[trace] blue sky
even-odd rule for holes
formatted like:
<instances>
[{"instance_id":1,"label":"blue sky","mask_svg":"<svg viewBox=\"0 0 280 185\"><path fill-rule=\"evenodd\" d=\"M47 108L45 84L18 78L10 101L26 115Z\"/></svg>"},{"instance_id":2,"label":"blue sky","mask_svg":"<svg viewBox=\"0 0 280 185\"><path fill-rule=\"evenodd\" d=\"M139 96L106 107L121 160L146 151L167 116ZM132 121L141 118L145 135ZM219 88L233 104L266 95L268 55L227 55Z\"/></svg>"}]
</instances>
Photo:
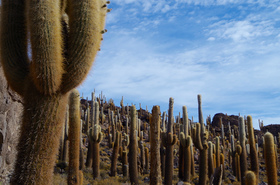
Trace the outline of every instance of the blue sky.
<instances>
[{"instance_id":1,"label":"blue sky","mask_svg":"<svg viewBox=\"0 0 280 185\"><path fill-rule=\"evenodd\" d=\"M104 36L104 41L89 75L85 81L79 88L80 93L87 97L94 89L98 95L102 90L108 101L111 97L118 106L123 95L125 105L133 103L139 108L139 103L151 111L153 105L160 105L162 112L167 111L169 98L174 97L174 111L175 115L182 111L182 106L187 105L189 117L194 116L195 122L197 118L197 94L201 94L204 118L221 112L230 115L252 115L255 128L259 129L257 119L263 120L265 125L269 124L280 123L280 2L276 0L267 1L263 0L250 0L246 1L234 0L113 0L109 6L112 10L107 17L106 27L108 31Z\"/></svg>"}]
</instances>

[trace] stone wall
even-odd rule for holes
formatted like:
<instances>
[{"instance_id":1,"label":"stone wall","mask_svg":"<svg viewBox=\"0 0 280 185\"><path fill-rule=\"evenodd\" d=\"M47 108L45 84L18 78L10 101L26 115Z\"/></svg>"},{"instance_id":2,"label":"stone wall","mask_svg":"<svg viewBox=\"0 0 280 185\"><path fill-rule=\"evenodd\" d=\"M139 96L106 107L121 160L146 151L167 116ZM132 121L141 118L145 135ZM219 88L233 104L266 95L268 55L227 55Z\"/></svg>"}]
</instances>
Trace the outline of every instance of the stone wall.
<instances>
[{"instance_id":1,"label":"stone wall","mask_svg":"<svg viewBox=\"0 0 280 185\"><path fill-rule=\"evenodd\" d=\"M8 184L9 178L12 171L15 160L16 154L16 148L17 140L19 135L19 131L20 121L22 109L22 102L19 96L11 90L7 84L6 80L4 76L1 64L0 65L0 181L4 184Z\"/></svg>"}]
</instances>

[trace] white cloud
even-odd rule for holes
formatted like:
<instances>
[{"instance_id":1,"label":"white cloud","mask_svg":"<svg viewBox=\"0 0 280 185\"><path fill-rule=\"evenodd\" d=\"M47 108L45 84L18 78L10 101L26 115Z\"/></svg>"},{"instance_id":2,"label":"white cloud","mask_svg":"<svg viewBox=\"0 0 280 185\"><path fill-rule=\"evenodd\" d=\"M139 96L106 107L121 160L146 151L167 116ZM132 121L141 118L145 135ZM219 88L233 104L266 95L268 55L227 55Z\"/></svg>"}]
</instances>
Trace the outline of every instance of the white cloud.
<instances>
[{"instance_id":1,"label":"white cloud","mask_svg":"<svg viewBox=\"0 0 280 185\"><path fill-rule=\"evenodd\" d=\"M206 40L210 41L214 41L215 39L215 37L210 37Z\"/></svg>"},{"instance_id":2,"label":"white cloud","mask_svg":"<svg viewBox=\"0 0 280 185\"><path fill-rule=\"evenodd\" d=\"M162 111L167 110L168 98L172 96L175 100L175 111L181 111L181 105L187 105L190 115L196 118L197 112L197 94L202 94L204 111L205 115L221 112L238 115L239 111L243 115L252 114L254 119L263 119L265 124L280 122L279 117L274 113L280 111L279 105L280 101L280 76L279 29L276 24L276 13L270 14L263 12L254 13L250 12L241 17L222 17L215 14L200 16L199 10L195 10L191 20L180 15L187 15L190 9L184 13L172 10L179 8L178 4L186 3L195 4L193 0L176 1L176 6L168 1L161 0L153 1L124 1L123 3L131 3L135 4L128 11L122 7L115 10L115 14L109 15L108 26L108 33L104 35L104 42L92 71L84 84L80 87L80 91L87 94L94 89L101 91L109 98L113 98L117 102L123 95L126 103L142 103L142 106L148 105L150 110L152 105L159 104ZM237 3L242 1L203 1L197 0L197 4L218 4ZM170 15L166 18L157 14L163 12L165 8ZM170 31L178 30L179 34L175 35L165 31L165 27ZM190 37L188 28L198 27ZM161 26L170 22L172 24L171 28ZM178 25L185 25L188 29L184 30L180 29ZM145 15L134 6L142 7ZM197 20L201 20L201 24L191 25ZM117 0L116 4L122 2ZM180 22L176 26L175 22ZM124 9L128 12L123 13Z\"/></svg>"},{"instance_id":3,"label":"white cloud","mask_svg":"<svg viewBox=\"0 0 280 185\"><path fill-rule=\"evenodd\" d=\"M244 20L240 21L220 21L212 25L213 29L210 31L210 35L214 35L217 37L224 39L231 39L236 42L243 42L254 39L258 37L263 37L270 36L274 34L273 31L274 29L271 22L269 21L260 21L252 22L248 20Z\"/></svg>"}]
</instances>

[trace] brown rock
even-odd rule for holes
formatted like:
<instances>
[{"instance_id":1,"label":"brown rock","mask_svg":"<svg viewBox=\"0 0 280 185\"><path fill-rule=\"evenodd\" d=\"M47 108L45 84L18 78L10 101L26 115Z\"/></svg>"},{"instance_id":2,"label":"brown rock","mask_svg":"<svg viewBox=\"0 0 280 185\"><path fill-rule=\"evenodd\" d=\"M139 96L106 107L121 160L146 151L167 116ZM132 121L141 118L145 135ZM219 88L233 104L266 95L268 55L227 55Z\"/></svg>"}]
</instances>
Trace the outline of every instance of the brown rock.
<instances>
[{"instance_id":1,"label":"brown rock","mask_svg":"<svg viewBox=\"0 0 280 185\"><path fill-rule=\"evenodd\" d=\"M22 102L20 97L10 89L8 85L4 76L1 64L0 65L0 121L0 176L0 180L5 184L9 179L9 175L11 174L15 160L16 154L16 148L19 132L20 120L22 109Z\"/></svg>"}]
</instances>

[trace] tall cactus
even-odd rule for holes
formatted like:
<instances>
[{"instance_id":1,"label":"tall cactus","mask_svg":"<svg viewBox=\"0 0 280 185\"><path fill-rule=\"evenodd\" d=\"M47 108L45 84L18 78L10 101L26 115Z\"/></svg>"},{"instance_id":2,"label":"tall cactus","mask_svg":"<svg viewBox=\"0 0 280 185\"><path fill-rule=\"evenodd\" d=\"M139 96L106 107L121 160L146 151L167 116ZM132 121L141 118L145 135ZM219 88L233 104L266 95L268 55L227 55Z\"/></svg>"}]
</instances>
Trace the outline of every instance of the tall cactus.
<instances>
[{"instance_id":1,"label":"tall cactus","mask_svg":"<svg viewBox=\"0 0 280 185\"><path fill-rule=\"evenodd\" d=\"M177 137L173 132L172 127L173 129L173 121L174 123L173 116L173 109L174 99L171 97L169 100L168 120L168 123L167 132L162 134L162 140L163 144L166 148L165 169L165 176L164 181L165 179L165 184L172 184L174 160L173 155L174 157L174 152L173 147L174 145L177 141Z\"/></svg>"},{"instance_id":2,"label":"tall cactus","mask_svg":"<svg viewBox=\"0 0 280 185\"><path fill-rule=\"evenodd\" d=\"M211 177L213 173L214 175L214 166L213 153L213 149L214 145L213 147L214 144L210 141L208 141L208 147L209 145L208 152L208 176L210 180Z\"/></svg>"},{"instance_id":3,"label":"tall cactus","mask_svg":"<svg viewBox=\"0 0 280 185\"><path fill-rule=\"evenodd\" d=\"M252 118L251 116L247 116L248 133L249 137L250 149L250 154L251 166L251 170L255 173L255 177L256 181L255 180L256 185L258 183L259 171L258 155L257 153L255 140L254 131L252 120Z\"/></svg>"},{"instance_id":4,"label":"tall cactus","mask_svg":"<svg viewBox=\"0 0 280 185\"><path fill-rule=\"evenodd\" d=\"M136 115L136 109L134 105L132 105L130 110L131 118L131 119L130 138L128 139L130 140L129 147L129 172L130 180L131 184L138 184L138 180L137 155L137 150L138 152L137 145L137 139L136 120L137 122Z\"/></svg>"},{"instance_id":5,"label":"tall cactus","mask_svg":"<svg viewBox=\"0 0 280 185\"><path fill-rule=\"evenodd\" d=\"M245 142L246 138L245 127L244 118L241 116L240 115L238 120L239 122L239 136L240 146L242 147L242 151L240 157L240 164L241 180L241 184L244 185L245 185L245 177L247 169L247 158Z\"/></svg>"},{"instance_id":6,"label":"tall cactus","mask_svg":"<svg viewBox=\"0 0 280 185\"><path fill-rule=\"evenodd\" d=\"M233 175L236 175L236 170L235 155L236 150L235 147L234 134L233 134L230 136L231 140L230 138L231 142L231 153L232 163L232 167Z\"/></svg>"},{"instance_id":7,"label":"tall cactus","mask_svg":"<svg viewBox=\"0 0 280 185\"><path fill-rule=\"evenodd\" d=\"M265 140L264 148L266 172L267 172L268 185L274 185L278 184L277 179L277 171L275 153L276 155L274 148L275 150L274 144L274 140L273 135L269 132L267 132L264 136L264 142Z\"/></svg>"},{"instance_id":8,"label":"tall cactus","mask_svg":"<svg viewBox=\"0 0 280 185\"><path fill-rule=\"evenodd\" d=\"M207 173L208 167L207 168L208 163L207 156L208 145L207 140L207 136L203 122L202 112L201 101L201 95L198 95L198 105L199 121L203 123L199 124L201 123L196 123L196 128L192 131L195 132L195 131L197 132L193 134L193 140L195 147L199 149L200 153L199 162L199 184L201 185L206 184L207 177Z\"/></svg>"},{"instance_id":9,"label":"tall cactus","mask_svg":"<svg viewBox=\"0 0 280 185\"><path fill-rule=\"evenodd\" d=\"M121 138L121 134L118 130L116 133L116 140L114 142L113 155L112 153L111 160L111 171L110 175L112 176L116 176L117 168L117 162L119 151L119 145Z\"/></svg>"},{"instance_id":10,"label":"tall cactus","mask_svg":"<svg viewBox=\"0 0 280 185\"><path fill-rule=\"evenodd\" d=\"M161 176L160 163L160 113L160 107L158 106L154 106L152 110L152 118L150 124L151 128L150 126L151 138L150 137L151 148L151 156L150 173L150 184L153 185L160 185L162 180Z\"/></svg>"},{"instance_id":11,"label":"tall cactus","mask_svg":"<svg viewBox=\"0 0 280 185\"><path fill-rule=\"evenodd\" d=\"M180 143L181 143L183 147L184 161L184 168L183 181L186 182L190 182L191 168L191 155L190 146L192 142L191 143L191 138L188 134L188 120L187 107L185 106L183 106L183 128L184 126L183 132L180 133Z\"/></svg>"},{"instance_id":12,"label":"tall cactus","mask_svg":"<svg viewBox=\"0 0 280 185\"><path fill-rule=\"evenodd\" d=\"M123 148L122 156L123 170L123 176L126 177L128 176L128 162L127 155L128 151L127 148L129 144L129 135L127 134L125 134L124 139L122 142Z\"/></svg>"},{"instance_id":13,"label":"tall cactus","mask_svg":"<svg viewBox=\"0 0 280 185\"><path fill-rule=\"evenodd\" d=\"M241 179L241 173L240 156L242 152L243 149L242 148L238 143L236 147L235 158L235 164L236 162L235 168L236 172L235 173L238 181L242 180Z\"/></svg>"},{"instance_id":14,"label":"tall cactus","mask_svg":"<svg viewBox=\"0 0 280 185\"><path fill-rule=\"evenodd\" d=\"M68 179L68 184L71 185L79 185L79 161L80 141L80 129L81 131L80 122L80 114L79 110L80 104L80 98L78 90L74 89L71 93L69 99L69 158Z\"/></svg>"},{"instance_id":15,"label":"tall cactus","mask_svg":"<svg viewBox=\"0 0 280 185\"><path fill-rule=\"evenodd\" d=\"M99 124L99 104L98 102L94 102L95 111L94 112L94 117L93 126L90 128L89 133L89 137L91 145L92 152L91 155L92 155L91 157L93 162L92 163L93 177L94 179L99 177L100 176L100 172L99 165L100 167L100 162L99 157L100 159L99 151L99 147L101 140L102 142L103 135L101 130L101 126Z\"/></svg>"},{"instance_id":16,"label":"tall cactus","mask_svg":"<svg viewBox=\"0 0 280 185\"><path fill-rule=\"evenodd\" d=\"M217 135L216 138L216 146L215 144L216 150L216 166L217 168L220 167L220 139Z\"/></svg>"},{"instance_id":17,"label":"tall cactus","mask_svg":"<svg viewBox=\"0 0 280 185\"><path fill-rule=\"evenodd\" d=\"M104 0L84 1L68 0L68 15L64 12L64 8L61 7L61 0L49 0L43 1L31 0L27 1L17 0L3 0L1 4L1 43L1 51L0 55L4 73L11 88L23 97L24 107L23 118L21 128L21 134L18 145L18 151L17 158L11 184L52 184L52 179L54 166L59 144L63 122L61 115L64 115L69 94L68 92L79 85L86 77L94 60L96 54L100 47L107 9ZM30 35L31 46L32 50L32 58L29 62L27 48L27 35ZM69 31L68 29L68 16L69 18Z\"/></svg>"}]
</instances>

